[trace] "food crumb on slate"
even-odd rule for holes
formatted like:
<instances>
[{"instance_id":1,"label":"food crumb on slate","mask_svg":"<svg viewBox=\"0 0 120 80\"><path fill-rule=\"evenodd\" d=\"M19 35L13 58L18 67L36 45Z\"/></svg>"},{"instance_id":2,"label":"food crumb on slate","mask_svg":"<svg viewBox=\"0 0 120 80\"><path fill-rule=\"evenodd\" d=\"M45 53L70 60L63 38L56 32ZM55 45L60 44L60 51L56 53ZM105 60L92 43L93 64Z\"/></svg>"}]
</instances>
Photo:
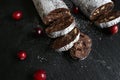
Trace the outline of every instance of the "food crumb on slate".
<instances>
[{"instance_id":1,"label":"food crumb on slate","mask_svg":"<svg viewBox=\"0 0 120 80\"><path fill-rule=\"evenodd\" d=\"M37 58L40 62L44 62L48 60L47 59L43 57L39 56L37 56Z\"/></svg>"},{"instance_id":2,"label":"food crumb on slate","mask_svg":"<svg viewBox=\"0 0 120 80\"><path fill-rule=\"evenodd\" d=\"M102 40L101 36L100 38L99 36L99 40Z\"/></svg>"}]
</instances>

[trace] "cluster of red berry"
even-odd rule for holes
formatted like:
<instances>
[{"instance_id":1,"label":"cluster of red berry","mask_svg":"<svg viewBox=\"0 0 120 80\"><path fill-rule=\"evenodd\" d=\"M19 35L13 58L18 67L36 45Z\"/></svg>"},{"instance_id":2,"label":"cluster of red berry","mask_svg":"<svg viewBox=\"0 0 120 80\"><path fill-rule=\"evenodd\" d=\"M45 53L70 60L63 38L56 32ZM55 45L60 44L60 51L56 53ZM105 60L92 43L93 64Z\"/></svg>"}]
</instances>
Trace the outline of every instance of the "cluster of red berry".
<instances>
[{"instance_id":1,"label":"cluster of red berry","mask_svg":"<svg viewBox=\"0 0 120 80\"><path fill-rule=\"evenodd\" d=\"M37 70L34 74L33 76L34 80L46 80L46 74L45 70ZM23 12L19 10L20 11L17 11L13 12L12 17L14 20L18 21L22 19L23 17ZM20 50L17 55L18 59L22 61L26 59L27 57L27 52L23 50ZM42 29L40 28L35 28L34 31L36 35L41 35L42 31Z\"/></svg>"}]
</instances>

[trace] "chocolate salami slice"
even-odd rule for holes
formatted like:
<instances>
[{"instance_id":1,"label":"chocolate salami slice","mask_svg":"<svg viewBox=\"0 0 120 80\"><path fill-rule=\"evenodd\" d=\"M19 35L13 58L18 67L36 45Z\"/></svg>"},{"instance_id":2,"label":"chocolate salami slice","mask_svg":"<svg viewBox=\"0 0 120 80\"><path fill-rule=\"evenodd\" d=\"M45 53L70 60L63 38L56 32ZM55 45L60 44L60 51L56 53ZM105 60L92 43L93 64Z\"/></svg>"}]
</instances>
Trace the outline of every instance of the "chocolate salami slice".
<instances>
[{"instance_id":1,"label":"chocolate salami slice","mask_svg":"<svg viewBox=\"0 0 120 80\"><path fill-rule=\"evenodd\" d=\"M96 22L95 20L95 25L99 26L101 28L105 28L110 27L120 22L120 11L111 11L113 12L109 12L108 14L100 16Z\"/></svg>"},{"instance_id":2,"label":"chocolate salami slice","mask_svg":"<svg viewBox=\"0 0 120 80\"><path fill-rule=\"evenodd\" d=\"M72 2L78 6L79 6L79 7L84 14L91 20L95 20L101 15L105 13L106 13L110 12L113 8L114 7L114 3L110 0L71 0Z\"/></svg>"},{"instance_id":3,"label":"chocolate salami slice","mask_svg":"<svg viewBox=\"0 0 120 80\"><path fill-rule=\"evenodd\" d=\"M70 50L70 54L72 58L77 59L84 60L89 54L91 50L92 42L90 38L86 35L82 33L80 33L80 38L74 45Z\"/></svg>"},{"instance_id":4,"label":"chocolate salami slice","mask_svg":"<svg viewBox=\"0 0 120 80\"><path fill-rule=\"evenodd\" d=\"M74 18L71 16L69 16L64 18L58 19L58 20L53 22L50 26L46 28L46 33L47 33L49 37L54 38L56 38L64 35L70 32L71 30L72 32L72 30L75 26L76 25L75 22Z\"/></svg>"},{"instance_id":5,"label":"chocolate salami slice","mask_svg":"<svg viewBox=\"0 0 120 80\"><path fill-rule=\"evenodd\" d=\"M57 9L51 12L45 17L44 18L43 20L46 25L48 25L58 19L63 18L69 15L71 15L69 10L68 9L60 8L58 9Z\"/></svg>"},{"instance_id":6,"label":"chocolate salami slice","mask_svg":"<svg viewBox=\"0 0 120 80\"><path fill-rule=\"evenodd\" d=\"M52 22L62 17L64 17L68 15L71 15L69 10L65 3L61 0L33 0L35 6L43 22L47 25Z\"/></svg>"},{"instance_id":7,"label":"chocolate salami slice","mask_svg":"<svg viewBox=\"0 0 120 80\"><path fill-rule=\"evenodd\" d=\"M66 51L70 49L74 44L74 43L78 41L80 37L80 33L79 29L75 27L71 32L63 36L56 39L53 43L52 48L59 52L64 51Z\"/></svg>"}]
</instances>

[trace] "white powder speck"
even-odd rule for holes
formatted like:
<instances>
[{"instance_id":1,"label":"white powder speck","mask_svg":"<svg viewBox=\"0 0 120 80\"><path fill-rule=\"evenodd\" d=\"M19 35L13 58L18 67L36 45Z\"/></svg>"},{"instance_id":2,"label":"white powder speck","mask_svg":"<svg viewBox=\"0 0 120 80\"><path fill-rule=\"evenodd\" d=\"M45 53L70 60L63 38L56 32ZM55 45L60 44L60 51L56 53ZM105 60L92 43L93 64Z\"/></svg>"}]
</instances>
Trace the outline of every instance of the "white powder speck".
<instances>
[{"instance_id":1,"label":"white powder speck","mask_svg":"<svg viewBox=\"0 0 120 80\"><path fill-rule=\"evenodd\" d=\"M111 66L107 66L107 69L111 69Z\"/></svg>"},{"instance_id":2,"label":"white powder speck","mask_svg":"<svg viewBox=\"0 0 120 80\"><path fill-rule=\"evenodd\" d=\"M86 64L84 67L87 68Z\"/></svg>"},{"instance_id":3,"label":"white powder speck","mask_svg":"<svg viewBox=\"0 0 120 80\"><path fill-rule=\"evenodd\" d=\"M100 38L99 36L99 40L102 40L101 36Z\"/></svg>"},{"instance_id":4,"label":"white powder speck","mask_svg":"<svg viewBox=\"0 0 120 80\"><path fill-rule=\"evenodd\" d=\"M47 61L47 59L43 57L39 56L37 56L37 59L41 62Z\"/></svg>"},{"instance_id":5,"label":"white powder speck","mask_svg":"<svg viewBox=\"0 0 120 80\"><path fill-rule=\"evenodd\" d=\"M84 66L81 66L82 69Z\"/></svg>"}]
</instances>

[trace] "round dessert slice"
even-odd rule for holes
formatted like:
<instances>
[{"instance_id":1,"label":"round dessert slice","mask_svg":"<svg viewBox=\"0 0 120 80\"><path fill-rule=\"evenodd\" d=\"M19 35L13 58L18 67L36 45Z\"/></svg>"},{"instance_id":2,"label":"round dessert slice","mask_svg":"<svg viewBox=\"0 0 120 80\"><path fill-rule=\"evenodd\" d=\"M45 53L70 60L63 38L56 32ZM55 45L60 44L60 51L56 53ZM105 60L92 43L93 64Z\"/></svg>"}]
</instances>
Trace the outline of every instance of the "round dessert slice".
<instances>
[{"instance_id":1,"label":"round dessert slice","mask_svg":"<svg viewBox=\"0 0 120 80\"><path fill-rule=\"evenodd\" d=\"M75 26L75 21L73 17L71 16L67 16L69 17L62 18L58 20L53 22L50 26L46 28L46 33L47 33L49 37L54 38L56 38L64 35L70 32Z\"/></svg>"},{"instance_id":2,"label":"round dessert slice","mask_svg":"<svg viewBox=\"0 0 120 80\"><path fill-rule=\"evenodd\" d=\"M66 51L70 49L74 44L74 43L78 41L80 37L80 32L78 28L76 26L71 32L63 36L56 39L53 43L52 48L59 52L64 51Z\"/></svg>"},{"instance_id":3,"label":"round dessert slice","mask_svg":"<svg viewBox=\"0 0 120 80\"><path fill-rule=\"evenodd\" d=\"M99 26L101 28L107 28L112 26L115 25L120 22L120 11L113 11L103 16L100 16L96 22L95 20L95 25Z\"/></svg>"},{"instance_id":4,"label":"round dessert slice","mask_svg":"<svg viewBox=\"0 0 120 80\"><path fill-rule=\"evenodd\" d=\"M70 50L70 54L72 58L77 59L84 60L89 54L91 50L92 42L90 38L86 35L82 33L80 33L80 38L74 45Z\"/></svg>"}]
</instances>

